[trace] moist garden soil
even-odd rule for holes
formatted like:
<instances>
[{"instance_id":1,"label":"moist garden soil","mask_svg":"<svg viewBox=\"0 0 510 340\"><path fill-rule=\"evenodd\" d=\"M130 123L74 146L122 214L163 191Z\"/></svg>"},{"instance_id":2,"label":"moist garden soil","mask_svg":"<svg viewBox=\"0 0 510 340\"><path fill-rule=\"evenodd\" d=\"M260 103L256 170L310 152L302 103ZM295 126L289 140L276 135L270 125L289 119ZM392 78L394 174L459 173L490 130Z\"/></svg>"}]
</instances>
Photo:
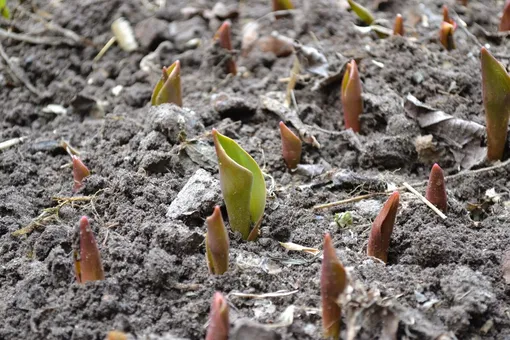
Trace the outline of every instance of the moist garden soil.
<instances>
[{"instance_id":1,"label":"moist garden soil","mask_svg":"<svg viewBox=\"0 0 510 340\"><path fill-rule=\"evenodd\" d=\"M450 143L460 131L454 129L440 135L423 128L404 104L409 93L432 108L461 119L484 125L478 44L487 44L506 66L510 52L507 38L483 34L496 31L503 1L468 1L467 8L451 0L444 2L462 18L455 35L457 49L447 53L437 41L443 1L359 0L390 28L397 12L405 17L407 36L378 39L375 34L362 34L353 25L363 26L340 0L295 1L297 11L276 21L270 14L270 0L225 1L226 9L235 8L239 15L232 15L233 43L237 53L238 76L226 76L222 63L227 55L213 46L212 37L226 13L208 14L216 2L169 0L160 8L156 1L73 0L65 1L25 1L17 11L17 1L8 1L14 20L1 20L1 29L34 37L52 37L48 43L33 43L4 37L0 79L0 141L22 138L20 143L0 151L0 339L104 339L110 330L119 330L139 339L204 339L213 292L222 291L230 305L231 339L317 339L321 338L320 255L285 249L279 242L290 242L321 250L324 233L331 232L338 256L348 270L351 284L343 298L342 339L510 339L510 291L502 267L510 238L509 189L509 166L480 163L465 167L456 155L463 147ZM328 74L342 74L347 60L357 59L363 86L365 108L360 135L343 132L339 77L328 78L329 83L316 86L322 78L303 68L294 92L297 105L291 108L321 147L304 143L302 165L298 171L288 172L282 159L278 125L283 111L267 105L267 98L283 98L294 57L281 57L255 49L241 56L242 25L258 19L260 37L275 31L316 49L328 59ZM214 127L235 140L255 158L267 176L267 203L259 240L247 243L230 231L230 267L226 275L210 276L205 260L204 221L216 204L222 205L216 160L209 131ZM407 181L423 194L432 163L438 162L446 172L449 209L444 220L404 188L386 265L366 256L366 244L371 225L387 195L377 195L324 209L313 209L317 205L383 191ZM89 216L101 251L106 280L82 284L75 283L72 256L74 232L81 215ZM179 59L182 65L183 109L169 104L150 109L151 90L160 76L158 69ZM110 24L121 15L134 25L140 47L130 54L113 45L98 62L92 60L111 36ZM92 173L81 190L74 194L69 155L61 144L63 139L76 149ZM43 23L50 21L80 36L78 43ZM349 211L354 223L340 226L334 220L335 214ZM428 139L425 148L416 140ZM475 143L484 148L483 136ZM23 235L12 234L25 227Z\"/></svg>"}]
</instances>

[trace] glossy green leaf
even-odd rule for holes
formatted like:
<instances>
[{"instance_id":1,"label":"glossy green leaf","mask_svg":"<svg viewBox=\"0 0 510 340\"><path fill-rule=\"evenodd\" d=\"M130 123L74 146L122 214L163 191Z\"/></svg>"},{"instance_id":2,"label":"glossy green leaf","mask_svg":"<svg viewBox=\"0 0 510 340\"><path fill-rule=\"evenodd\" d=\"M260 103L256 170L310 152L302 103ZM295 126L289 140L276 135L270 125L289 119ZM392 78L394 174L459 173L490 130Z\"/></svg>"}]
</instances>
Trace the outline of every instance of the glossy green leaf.
<instances>
[{"instance_id":1,"label":"glossy green leaf","mask_svg":"<svg viewBox=\"0 0 510 340\"><path fill-rule=\"evenodd\" d=\"M262 219L265 207L266 199L266 190L264 177L258 165L254 159L233 140L220 134L217 130L213 129L213 137L219 164L221 189L225 201L230 224L232 229L241 233L244 239L253 240L258 236L258 229Z\"/></svg>"}]
</instances>

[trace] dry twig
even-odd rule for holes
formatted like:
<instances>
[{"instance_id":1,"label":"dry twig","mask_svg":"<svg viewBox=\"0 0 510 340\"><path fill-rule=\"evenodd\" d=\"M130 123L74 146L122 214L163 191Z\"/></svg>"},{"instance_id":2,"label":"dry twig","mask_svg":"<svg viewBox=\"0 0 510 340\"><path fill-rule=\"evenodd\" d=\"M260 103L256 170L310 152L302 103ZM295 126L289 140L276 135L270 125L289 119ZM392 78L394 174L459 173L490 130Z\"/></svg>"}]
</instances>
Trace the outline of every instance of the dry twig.
<instances>
[{"instance_id":1,"label":"dry twig","mask_svg":"<svg viewBox=\"0 0 510 340\"><path fill-rule=\"evenodd\" d=\"M408 190L415 195L424 203L444 220L448 217L443 213L429 201L415 189L410 185L406 182L404 182L403 185Z\"/></svg>"},{"instance_id":2,"label":"dry twig","mask_svg":"<svg viewBox=\"0 0 510 340\"><path fill-rule=\"evenodd\" d=\"M382 195L389 195L396 190L400 191L408 188L404 186L402 186L395 189L387 190L383 192L379 192L366 194L334 202L327 203L314 206L312 210L320 210L334 207L342 205L347 203L351 203L374 197ZM501 162L489 167L473 170L466 170L450 176L445 176L445 181L457 179L457 178L491 171L506 167L510 164L510 158L507 161ZM428 180L412 184L413 187L419 187L427 185Z\"/></svg>"},{"instance_id":3,"label":"dry twig","mask_svg":"<svg viewBox=\"0 0 510 340\"><path fill-rule=\"evenodd\" d=\"M7 66L11 71L25 86L28 90L37 96L41 98L42 96L40 92L32 84L27 78L24 72L10 61L9 57L5 51L0 41L0 57L4 60L7 65Z\"/></svg>"}]
</instances>

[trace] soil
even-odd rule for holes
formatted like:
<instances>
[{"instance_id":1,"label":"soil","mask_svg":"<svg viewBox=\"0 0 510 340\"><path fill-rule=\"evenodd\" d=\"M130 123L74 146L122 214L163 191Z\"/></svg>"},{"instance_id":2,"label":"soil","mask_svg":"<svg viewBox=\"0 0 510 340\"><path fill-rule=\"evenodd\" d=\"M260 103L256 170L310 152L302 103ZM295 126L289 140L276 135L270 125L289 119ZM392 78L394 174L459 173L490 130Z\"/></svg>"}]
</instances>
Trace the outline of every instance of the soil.
<instances>
[{"instance_id":1,"label":"soil","mask_svg":"<svg viewBox=\"0 0 510 340\"><path fill-rule=\"evenodd\" d=\"M416 137L431 134L409 115L403 105L407 94L456 118L484 124L478 43L487 44L506 66L510 50L507 39L482 34L496 31L503 1L469 1L467 8L451 0L445 2L468 26L455 31L457 49L447 53L437 40L443 1L359 0L389 26L398 12L406 19L406 36L383 39L359 33L353 24L362 25L340 0L295 1L297 13L272 21L269 0L224 1L240 12L232 21L234 49L241 50L242 25L259 17L261 37L275 31L321 51L328 59L330 73L340 72L348 59L357 59L366 100L360 135L344 134L338 81L314 89L319 76L311 74L300 79L294 91L300 118L321 145L320 149L305 143L301 170L289 172L282 161L278 125L281 118L261 103L270 92L283 92L294 59L254 50L244 57L237 53L238 77L226 76L221 65L223 52L214 47L211 39L222 20L181 11L186 8L213 9L215 0L169 1L159 9L155 1L89 0L91 1L24 1L23 8L87 39L77 44L34 44L5 38L1 42L10 61L37 88L38 96L18 80L2 58L0 78L0 141L23 137L23 141L0 152L0 339L104 339L110 330L119 330L139 339L204 339L212 293L222 291L230 304L231 339L317 339L321 337L320 284L321 257L283 248L280 241L321 249L324 232L332 233L338 256L350 273L350 289L345 297L341 339L510 339L510 289L503 277L502 262L510 240L509 170L507 163L492 170L470 171L459 164L448 136L433 136L434 146L426 156L417 150ZM257 160L267 175L268 198L259 240L247 243L230 231L230 269L224 276L209 275L205 259L204 221L216 204L222 204L210 130L214 127L234 139ZM412 194L403 190L387 266L365 255L370 226L386 197L381 195L327 209L313 210L315 205L386 190L390 186L410 182L423 194L432 163L437 161L450 176L446 181L449 203L447 219L442 219ZM72 258L72 236L81 215L89 215L101 252L107 279L82 285L75 282ZM170 104L150 109L150 92L161 74L156 69L179 59L182 66L183 110ZM134 25L141 46L130 54L113 45L98 62L92 60L111 36L110 24L121 15ZM33 36L51 36L61 41L62 35L16 9L17 1L8 2L15 20L1 22L1 27ZM72 144L92 173L80 191L74 194L70 160L60 141ZM166 40L152 70L141 70L141 60ZM348 211L353 215L353 225L340 228L334 221L335 214ZM197 170L203 191L181 191ZM55 216L56 198L84 197L90 200L64 203ZM29 225L34 229L19 237L12 233ZM66 113L52 109L51 104L60 105ZM491 164L478 164L472 168L483 169ZM497 197L486 196L493 188ZM48 208L44 219L38 218ZM273 296L258 295L279 292Z\"/></svg>"}]
</instances>

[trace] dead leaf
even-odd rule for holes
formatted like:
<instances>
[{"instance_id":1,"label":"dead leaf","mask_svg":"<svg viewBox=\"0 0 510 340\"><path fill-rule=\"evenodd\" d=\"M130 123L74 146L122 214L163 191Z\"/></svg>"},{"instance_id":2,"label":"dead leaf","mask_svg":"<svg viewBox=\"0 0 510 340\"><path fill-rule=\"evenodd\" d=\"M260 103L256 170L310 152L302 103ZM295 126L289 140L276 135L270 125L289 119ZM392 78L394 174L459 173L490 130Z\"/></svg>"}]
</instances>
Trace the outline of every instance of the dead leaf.
<instances>
[{"instance_id":1,"label":"dead leaf","mask_svg":"<svg viewBox=\"0 0 510 340\"><path fill-rule=\"evenodd\" d=\"M309 72L315 74L325 77L329 76L328 75L328 71L329 65L327 60L325 56L315 48L309 46L303 45L297 42L294 42L294 48L296 52L301 65L303 65L304 69Z\"/></svg>"},{"instance_id":2,"label":"dead leaf","mask_svg":"<svg viewBox=\"0 0 510 340\"><path fill-rule=\"evenodd\" d=\"M288 56L293 53L294 49L292 43L286 40L288 39L283 39L278 35L271 35L269 36L261 37L257 42L258 48L263 52L271 52L278 57L284 57Z\"/></svg>"},{"instance_id":3,"label":"dead leaf","mask_svg":"<svg viewBox=\"0 0 510 340\"><path fill-rule=\"evenodd\" d=\"M317 255L320 251L319 249L308 247L302 246L298 244L290 242L279 242L283 247L289 250L298 251L302 251L313 255Z\"/></svg>"},{"instance_id":4,"label":"dead leaf","mask_svg":"<svg viewBox=\"0 0 510 340\"><path fill-rule=\"evenodd\" d=\"M242 40L241 44L242 56L246 57L253 47L257 41L259 37L258 29L259 31L259 25L256 21L252 21L243 26L242 33Z\"/></svg>"},{"instance_id":5,"label":"dead leaf","mask_svg":"<svg viewBox=\"0 0 510 340\"><path fill-rule=\"evenodd\" d=\"M486 132L485 127L477 123L456 118L442 111L433 108L424 104L411 94L408 94L404 105L405 111L407 116L416 120L421 128L435 136L440 138L449 146L458 164L465 169L469 169L481 163L485 160L486 152L486 147L482 147L481 144Z\"/></svg>"}]
</instances>

